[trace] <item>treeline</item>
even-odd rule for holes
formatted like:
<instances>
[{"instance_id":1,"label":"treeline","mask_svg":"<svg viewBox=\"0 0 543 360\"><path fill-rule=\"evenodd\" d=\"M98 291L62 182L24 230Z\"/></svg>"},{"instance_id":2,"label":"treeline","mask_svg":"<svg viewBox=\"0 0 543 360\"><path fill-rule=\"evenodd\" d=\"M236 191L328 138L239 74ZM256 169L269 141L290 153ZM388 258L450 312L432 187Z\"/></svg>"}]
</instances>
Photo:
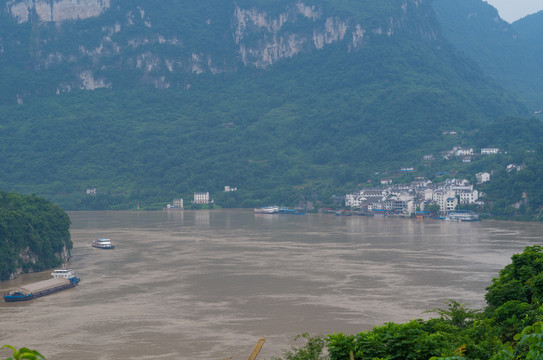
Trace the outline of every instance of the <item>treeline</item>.
<instances>
[{"instance_id":1,"label":"treeline","mask_svg":"<svg viewBox=\"0 0 543 360\"><path fill-rule=\"evenodd\" d=\"M429 3L420 3L406 12L396 0L366 2L329 0L319 2L323 17L315 21L303 16L283 26L285 33L312 35L330 16L372 29L387 29L391 18L403 19L394 25L394 34L365 31L363 45L351 49L348 38L315 51L302 51L263 70L242 64L238 46L256 47L267 36L262 27L249 28L241 46L232 40L232 16L236 6L264 10L272 20L296 4L291 1L189 1L183 4L169 0L148 8L125 0L98 17L59 24L45 23L38 27L18 22L5 11L0 11L0 36L4 50L0 60L0 166L4 171L0 181L0 190L40 195L69 210L91 210L141 208L156 209L180 196L189 202L194 192L209 191L218 205L226 207L250 207L273 204L294 205L300 200L319 200L323 206L330 205L331 195L342 195L382 176L385 170L417 165L424 154L435 153L458 144L455 138L442 136L442 131L452 128L466 134L481 130L479 139L497 140L483 146L498 146L512 140L508 122L490 129L484 126L508 114L522 116L529 114L523 104L485 75L475 62L460 53L441 36ZM96 80L104 78L111 87L85 91L77 90L82 69L89 69ZM167 59L190 59L196 53L218 71L198 74L189 62ZM441 168L417 166L418 175L433 178L436 173L450 170L440 163ZM123 22L127 13L141 13L117 31L114 26ZM238 187L238 193L222 194L225 185ZM86 188L97 188L98 197L86 196ZM151 57L157 61L152 67L144 65ZM521 136L519 144L533 139ZM97 47L103 50L91 56Z\"/></svg>"},{"instance_id":2,"label":"treeline","mask_svg":"<svg viewBox=\"0 0 543 360\"><path fill-rule=\"evenodd\" d=\"M540 322L543 318L543 246L532 246L526 248L522 253L513 255L511 263L504 267L488 287L485 297L487 305L484 309L474 310L454 300L447 301L448 309L437 309L432 311L436 316L428 320L419 319L400 324L389 323L352 335L337 333L324 336L311 336L304 334L307 343L302 347L284 351L283 360L374 360L378 359L395 360L425 360L434 359L451 360L474 359L482 360L543 359L543 327Z\"/></svg>"},{"instance_id":3,"label":"treeline","mask_svg":"<svg viewBox=\"0 0 543 360\"><path fill-rule=\"evenodd\" d=\"M395 168L410 165L424 153L454 146L453 139L443 139L441 133L453 120L460 128L469 129L473 125L468 119L491 119L496 108L482 101L470 107L468 93L458 83L449 84L457 90L440 94L429 75L419 79L416 85L408 85L391 73L418 79L421 73L405 71L396 63L382 64L379 70L377 59L405 58L408 54L382 48L379 55L336 56L337 64L312 60L308 55L297 64L284 64L265 73L256 72L240 76L218 75L207 83L194 85L189 91L158 91L149 89L117 90L102 89L91 92L76 92L55 97L29 100L25 105L0 107L1 126L0 131L0 165L5 171L0 183L0 189L28 194L35 193L59 204L66 210L113 209L136 207L157 208L180 196L190 200L194 191L208 191L215 197L226 185L239 187L236 196L227 198L227 203L240 208L273 204L294 205L296 201L318 199L325 202L334 194L343 194L366 181L385 166ZM87 199L85 188L97 188L101 200ZM350 75L342 73L349 68Z\"/></svg>"},{"instance_id":4,"label":"treeline","mask_svg":"<svg viewBox=\"0 0 543 360\"><path fill-rule=\"evenodd\" d=\"M543 220L543 190L540 185L543 181L543 123L540 118L533 118L527 119L508 117L482 126L472 133L463 137L463 146L477 150L483 147L496 147L500 149L500 154L480 156L473 159L470 163L458 165L453 169L458 177L465 177L476 183L475 174L479 172L488 172L491 180L478 186L479 191L483 193L484 206L477 208L480 213L501 219L528 220Z\"/></svg>"},{"instance_id":5,"label":"treeline","mask_svg":"<svg viewBox=\"0 0 543 360\"><path fill-rule=\"evenodd\" d=\"M540 184L543 184L543 144L540 144L534 152L528 154L524 161L516 164L521 169L515 168L507 170L504 166L498 171L494 172L492 176L491 182L482 187L482 190L487 193L490 204L489 210L494 216L502 218L513 218L529 220L543 220L543 189Z\"/></svg>"},{"instance_id":6,"label":"treeline","mask_svg":"<svg viewBox=\"0 0 543 360\"><path fill-rule=\"evenodd\" d=\"M5 192L0 192L0 280L10 279L19 269L23 272L46 270L58 266L66 260L73 245L69 234L70 220L67 214L58 206L34 195L28 196Z\"/></svg>"}]
</instances>

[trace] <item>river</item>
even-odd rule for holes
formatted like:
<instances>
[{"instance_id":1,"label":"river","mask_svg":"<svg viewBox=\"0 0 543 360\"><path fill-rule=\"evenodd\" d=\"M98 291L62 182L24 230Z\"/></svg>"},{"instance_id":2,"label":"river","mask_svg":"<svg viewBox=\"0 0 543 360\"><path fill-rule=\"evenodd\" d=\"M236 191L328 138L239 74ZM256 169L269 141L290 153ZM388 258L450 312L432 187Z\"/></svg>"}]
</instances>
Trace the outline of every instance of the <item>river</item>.
<instances>
[{"instance_id":1,"label":"river","mask_svg":"<svg viewBox=\"0 0 543 360\"><path fill-rule=\"evenodd\" d=\"M263 336L267 339L258 358L269 359L294 345L301 346L293 337L304 332L314 335L338 332L356 333L390 321L399 322L432 316L426 310L443 307L446 300L453 299L475 308L483 308L485 287L509 261L512 254L520 252L528 245L541 244L543 224L489 221L462 223L392 218L342 217L321 214L293 215L254 215L250 209L201 211L183 210L164 211L70 212L73 247L70 266L82 276L79 287L24 303L0 303L0 343L39 350L49 360L189 359L196 360L247 359L259 338ZM12 287L50 278L50 271L25 275L0 284L2 292ZM89 245L96 237L109 237L116 246L114 250L95 249ZM6 357L11 352L1 351L0 358Z\"/></svg>"}]
</instances>

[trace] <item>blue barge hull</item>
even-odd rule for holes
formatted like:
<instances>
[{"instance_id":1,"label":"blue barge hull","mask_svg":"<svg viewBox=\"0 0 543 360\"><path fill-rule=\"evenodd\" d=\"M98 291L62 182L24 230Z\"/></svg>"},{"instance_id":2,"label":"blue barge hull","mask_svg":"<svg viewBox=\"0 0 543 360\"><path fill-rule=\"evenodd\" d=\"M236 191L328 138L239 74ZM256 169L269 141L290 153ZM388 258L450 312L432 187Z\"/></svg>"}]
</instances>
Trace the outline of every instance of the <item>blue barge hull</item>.
<instances>
[{"instance_id":1,"label":"blue barge hull","mask_svg":"<svg viewBox=\"0 0 543 360\"><path fill-rule=\"evenodd\" d=\"M70 278L63 278L46 280L38 283L27 285L27 287L34 290L23 289L17 290L13 290L2 296L6 302L13 302L26 301L45 296L77 286L81 279L78 276L74 276Z\"/></svg>"}]
</instances>

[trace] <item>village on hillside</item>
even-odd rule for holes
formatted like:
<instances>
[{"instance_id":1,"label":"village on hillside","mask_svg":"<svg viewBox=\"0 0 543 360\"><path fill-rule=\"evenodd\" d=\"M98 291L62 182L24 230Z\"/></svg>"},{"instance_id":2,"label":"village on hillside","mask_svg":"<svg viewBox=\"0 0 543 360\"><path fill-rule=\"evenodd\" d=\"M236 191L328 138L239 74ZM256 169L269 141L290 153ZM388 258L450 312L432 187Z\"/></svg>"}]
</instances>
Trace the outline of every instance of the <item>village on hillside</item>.
<instances>
[{"instance_id":1,"label":"village on hillside","mask_svg":"<svg viewBox=\"0 0 543 360\"><path fill-rule=\"evenodd\" d=\"M425 176L409 176L415 180L405 184L405 179L396 179L393 174L418 174L414 167L402 167L395 171L381 173L380 185L373 186L370 181L355 191L344 195L332 195L332 202L336 205L335 209L325 208L317 209L315 201L299 201L295 209L299 212L312 212L316 211L329 212L342 215L416 217L421 218L431 217L448 220L471 221L479 220L479 214L474 210L483 208L485 204L485 194L479 190L481 185L490 181L494 170L485 171L474 174L475 184L466 178L460 179L454 177L455 173L437 173L442 182L433 182ZM499 148L481 148L480 152L474 152L473 148L463 148L455 145L453 148L442 152L439 156L446 160L456 159L464 163L480 157L495 155L503 153ZM216 202L211 197L208 191L194 192L194 198L190 202L190 206L215 206ZM185 209L185 203L183 197L178 197L166 205L163 209ZM507 172L523 170L524 165L509 164L505 167ZM435 155L427 154L422 156L423 164L431 164L435 159ZM238 190L237 186L224 186L224 193L232 193ZM86 188L87 195L97 195L97 188ZM452 130L443 134L456 134ZM444 179L447 175L452 178Z\"/></svg>"},{"instance_id":2,"label":"village on hillside","mask_svg":"<svg viewBox=\"0 0 543 360\"><path fill-rule=\"evenodd\" d=\"M382 186L367 188L345 195L345 207L350 209L358 215L387 216L387 215L428 217L433 216L447 216L452 219L471 220L478 220L477 214L469 211L457 211L458 204L466 204L483 205L484 201L480 199L481 195L467 179L449 179L442 183L433 183L427 179L420 178L408 184L391 184L389 178L381 181ZM490 175L486 173L478 174L478 179L488 181Z\"/></svg>"},{"instance_id":3,"label":"village on hillside","mask_svg":"<svg viewBox=\"0 0 543 360\"><path fill-rule=\"evenodd\" d=\"M406 184L393 184L393 179L385 178L380 180L380 186L367 187L345 195L344 204L346 210L337 214L376 216L397 216L435 217L448 220L474 221L480 218L475 211L457 209L473 209L484 205L484 194L475 188L473 183L466 179L448 179L443 182L435 183L424 177L416 177L414 182ZM443 155L444 159L461 158L463 163L470 162L472 157L476 155L472 148L465 149L460 147L455 147ZM477 185L490 181L492 171L475 173ZM493 155L501 153L499 148L482 148L479 156ZM507 171L519 171L523 167L510 163L507 167ZM401 168L401 172L412 172L416 170L411 167ZM434 155L424 155L423 160L428 161L434 160Z\"/></svg>"}]
</instances>

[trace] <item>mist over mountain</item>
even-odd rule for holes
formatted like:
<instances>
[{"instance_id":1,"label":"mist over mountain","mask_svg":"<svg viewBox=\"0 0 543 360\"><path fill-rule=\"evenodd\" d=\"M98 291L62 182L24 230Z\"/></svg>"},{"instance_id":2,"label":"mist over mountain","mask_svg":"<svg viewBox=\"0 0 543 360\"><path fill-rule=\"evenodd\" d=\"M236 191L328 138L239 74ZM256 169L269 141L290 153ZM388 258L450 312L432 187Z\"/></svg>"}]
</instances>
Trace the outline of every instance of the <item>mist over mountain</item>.
<instances>
[{"instance_id":1,"label":"mist over mountain","mask_svg":"<svg viewBox=\"0 0 543 360\"><path fill-rule=\"evenodd\" d=\"M497 80L503 86L512 91L534 111L543 109L543 41L543 11L525 17L510 24L502 20L499 16L497 10L485 2L478 0L434 0L434 6L438 19L442 26L443 33L459 50L463 51L478 62L485 73Z\"/></svg>"},{"instance_id":2,"label":"mist over mountain","mask_svg":"<svg viewBox=\"0 0 543 360\"><path fill-rule=\"evenodd\" d=\"M482 70L482 66L465 53L459 53L444 35L430 0L335 1L249 0L176 1L166 0L151 4L136 0L38 0L34 1L0 0L0 166L4 171L0 184L4 190L34 193L53 199L67 208L123 208L137 204L155 206L180 196L190 200L194 191L209 191L218 195L224 206L251 206L329 198L332 193L349 189L374 177L375 172L412 164L427 152L439 152L459 140L443 138L443 130L473 131L507 115L521 116L528 113L522 102ZM234 194L219 194L226 184L240 189ZM94 187L102 197L87 197L84 189Z\"/></svg>"}]
</instances>

